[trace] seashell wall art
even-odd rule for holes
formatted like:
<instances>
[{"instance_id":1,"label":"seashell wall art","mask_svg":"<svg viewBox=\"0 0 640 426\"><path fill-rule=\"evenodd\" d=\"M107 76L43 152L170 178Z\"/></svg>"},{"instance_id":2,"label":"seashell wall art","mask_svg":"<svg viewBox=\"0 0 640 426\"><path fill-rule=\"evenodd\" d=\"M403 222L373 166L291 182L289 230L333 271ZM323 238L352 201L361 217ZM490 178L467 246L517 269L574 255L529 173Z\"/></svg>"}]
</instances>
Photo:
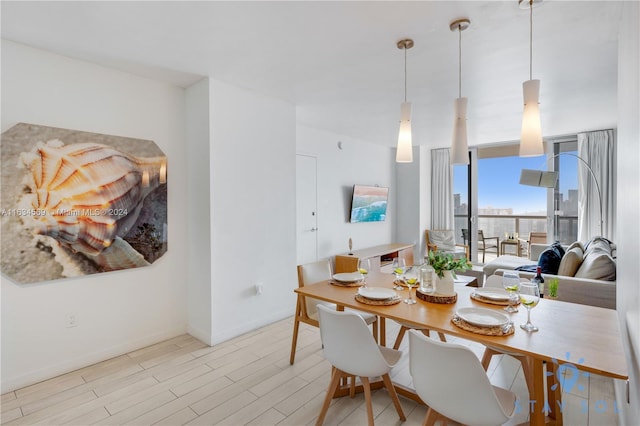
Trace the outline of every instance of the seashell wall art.
<instances>
[{"instance_id":1,"label":"seashell wall art","mask_svg":"<svg viewBox=\"0 0 640 426\"><path fill-rule=\"evenodd\" d=\"M0 201L0 266L3 275L20 284L35 283L96 273L147 266L163 256L167 249L167 158L153 141L127 138L30 124L20 123L2 133L0 148L1 174Z\"/></svg>"}]
</instances>

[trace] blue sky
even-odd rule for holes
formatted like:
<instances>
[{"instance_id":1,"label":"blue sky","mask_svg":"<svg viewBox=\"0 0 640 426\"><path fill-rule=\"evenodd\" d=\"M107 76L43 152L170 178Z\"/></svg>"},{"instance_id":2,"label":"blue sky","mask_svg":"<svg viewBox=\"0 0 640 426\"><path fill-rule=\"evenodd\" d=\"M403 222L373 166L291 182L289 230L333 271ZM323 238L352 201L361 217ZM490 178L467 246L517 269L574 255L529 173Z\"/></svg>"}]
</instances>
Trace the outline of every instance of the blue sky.
<instances>
[{"instance_id":1,"label":"blue sky","mask_svg":"<svg viewBox=\"0 0 640 426\"><path fill-rule=\"evenodd\" d=\"M531 157L527 158L515 157L502 157L500 158L482 159L478 161L478 208L486 208L490 206L494 208L513 208L514 214L534 213L546 211L546 204L547 188L519 185L520 172L522 168L545 170L545 157ZM560 189L567 199L567 189L577 189L577 159L569 156L560 156L560 168L562 172L560 182ZM461 193L461 202L465 202L467 195L467 166L454 166L454 193Z\"/></svg>"}]
</instances>

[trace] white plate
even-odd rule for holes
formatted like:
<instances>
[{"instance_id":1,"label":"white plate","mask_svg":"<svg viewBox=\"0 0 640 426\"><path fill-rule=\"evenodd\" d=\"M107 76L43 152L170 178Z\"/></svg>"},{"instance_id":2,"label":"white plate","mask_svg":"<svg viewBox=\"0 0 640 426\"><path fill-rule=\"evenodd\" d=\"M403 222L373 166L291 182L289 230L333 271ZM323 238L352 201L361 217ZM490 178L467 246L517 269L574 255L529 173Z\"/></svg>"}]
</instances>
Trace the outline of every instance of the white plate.
<instances>
[{"instance_id":1,"label":"white plate","mask_svg":"<svg viewBox=\"0 0 640 426\"><path fill-rule=\"evenodd\" d=\"M490 300L499 301L508 301L509 297L508 293L504 290L499 288L492 288L477 288L475 291L476 294L482 297Z\"/></svg>"},{"instance_id":2,"label":"white plate","mask_svg":"<svg viewBox=\"0 0 640 426\"><path fill-rule=\"evenodd\" d=\"M363 279L363 275L358 272L352 272L350 273L338 273L333 275L333 279L337 281L342 282L348 283L360 281Z\"/></svg>"},{"instance_id":3,"label":"white plate","mask_svg":"<svg viewBox=\"0 0 640 426\"><path fill-rule=\"evenodd\" d=\"M369 299L376 300L383 300L395 297L396 293L393 289L386 288L380 287L360 287L357 292L362 296Z\"/></svg>"},{"instance_id":4,"label":"white plate","mask_svg":"<svg viewBox=\"0 0 640 426\"><path fill-rule=\"evenodd\" d=\"M500 312L484 308L479 308L469 307L459 309L456 313L458 317L471 324L481 327L490 327L501 326L509 323L509 318L504 314Z\"/></svg>"}]
</instances>

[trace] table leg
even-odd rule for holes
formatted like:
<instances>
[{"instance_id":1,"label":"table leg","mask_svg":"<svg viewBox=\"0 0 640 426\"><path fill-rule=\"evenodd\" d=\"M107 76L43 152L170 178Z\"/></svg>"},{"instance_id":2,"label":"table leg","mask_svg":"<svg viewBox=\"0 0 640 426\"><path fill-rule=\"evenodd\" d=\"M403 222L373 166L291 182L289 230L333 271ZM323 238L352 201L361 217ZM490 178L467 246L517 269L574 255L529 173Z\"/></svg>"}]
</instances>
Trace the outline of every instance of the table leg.
<instances>
[{"instance_id":1,"label":"table leg","mask_svg":"<svg viewBox=\"0 0 640 426\"><path fill-rule=\"evenodd\" d=\"M550 410L549 417L555 420L555 425L560 426L563 424L562 410L561 409L562 404L561 389L557 375L558 365L551 362L546 363L548 373L547 376L547 392ZM555 386L555 389L551 389Z\"/></svg>"},{"instance_id":2,"label":"table leg","mask_svg":"<svg viewBox=\"0 0 640 426\"><path fill-rule=\"evenodd\" d=\"M379 344L382 346L386 346L386 319L383 317L379 317L378 322L379 320Z\"/></svg>"},{"instance_id":3,"label":"table leg","mask_svg":"<svg viewBox=\"0 0 640 426\"><path fill-rule=\"evenodd\" d=\"M530 396L530 400L527 409L529 410L530 420L530 425L541 426L545 424L545 415L544 408L545 404L544 397L544 369L542 360L533 358L530 361L533 367L533 395Z\"/></svg>"}]
</instances>

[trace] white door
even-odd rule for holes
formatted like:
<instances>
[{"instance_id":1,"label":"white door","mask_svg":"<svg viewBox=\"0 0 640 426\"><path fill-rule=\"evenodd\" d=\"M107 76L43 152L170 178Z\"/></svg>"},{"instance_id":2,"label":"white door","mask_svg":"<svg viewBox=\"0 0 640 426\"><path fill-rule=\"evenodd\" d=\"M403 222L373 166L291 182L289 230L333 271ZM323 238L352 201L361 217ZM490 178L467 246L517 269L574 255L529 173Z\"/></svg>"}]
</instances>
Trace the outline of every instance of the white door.
<instances>
[{"instance_id":1,"label":"white door","mask_svg":"<svg viewBox=\"0 0 640 426\"><path fill-rule=\"evenodd\" d=\"M315 156L297 154L296 167L296 199L297 221L297 263L302 264L317 261L317 236L318 232L317 221L317 160Z\"/></svg>"}]
</instances>

